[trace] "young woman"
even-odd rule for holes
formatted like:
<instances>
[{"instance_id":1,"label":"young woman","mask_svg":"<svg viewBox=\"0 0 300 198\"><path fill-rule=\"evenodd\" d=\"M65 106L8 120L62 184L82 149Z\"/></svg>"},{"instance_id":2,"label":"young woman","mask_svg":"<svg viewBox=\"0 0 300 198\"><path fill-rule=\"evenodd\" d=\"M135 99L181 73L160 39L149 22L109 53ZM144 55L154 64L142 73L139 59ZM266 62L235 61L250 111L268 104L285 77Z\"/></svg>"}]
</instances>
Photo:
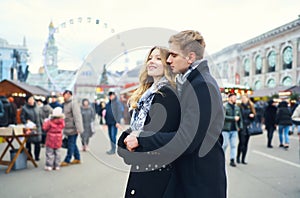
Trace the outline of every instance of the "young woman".
<instances>
[{"instance_id":1,"label":"young woman","mask_svg":"<svg viewBox=\"0 0 300 198\"><path fill-rule=\"evenodd\" d=\"M253 121L256 113L254 105L249 99L248 96L244 95L243 95L241 99L242 102L240 106L242 112L243 128L244 126L243 130L238 133L239 143L238 142L237 159L237 163L240 163L240 159L243 165L248 163L245 160L247 152L248 147L249 137L250 137L247 130L247 126Z\"/></svg>"},{"instance_id":2,"label":"young woman","mask_svg":"<svg viewBox=\"0 0 300 198\"><path fill-rule=\"evenodd\" d=\"M83 125L84 131L81 135L82 149L83 151L87 151L88 149L89 140L90 138L95 132L94 126L93 126L95 118L95 112L93 108L91 106L89 100L85 98L85 99L82 100L81 112Z\"/></svg>"},{"instance_id":3,"label":"young woman","mask_svg":"<svg viewBox=\"0 0 300 198\"><path fill-rule=\"evenodd\" d=\"M131 131L138 131L142 130L151 131L177 131L180 121L180 105L174 90L175 87L174 76L166 62L168 55L168 50L158 47L153 47L150 51L147 57L145 66L141 69L140 78L140 86L129 99L129 105L132 110L130 129L122 134L118 141L118 153L124 160L128 164L132 165L126 189L125 197L137 197L150 198L173 197L176 190L172 189L174 180L174 168L171 163L163 165L161 160L164 155L158 148L149 147L148 145L140 145L134 150L127 151L126 138ZM165 144L169 143L166 140Z\"/></svg>"}]
</instances>

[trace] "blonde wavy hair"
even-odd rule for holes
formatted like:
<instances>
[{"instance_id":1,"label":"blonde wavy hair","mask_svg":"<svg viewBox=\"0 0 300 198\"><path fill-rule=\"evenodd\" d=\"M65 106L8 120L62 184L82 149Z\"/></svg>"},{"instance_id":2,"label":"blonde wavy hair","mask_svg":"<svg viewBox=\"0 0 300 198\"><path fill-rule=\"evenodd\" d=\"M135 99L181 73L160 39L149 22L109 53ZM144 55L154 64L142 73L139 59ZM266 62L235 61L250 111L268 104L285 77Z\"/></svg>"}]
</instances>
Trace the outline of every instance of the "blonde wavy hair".
<instances>
[{"instance_id":1,"label":"blonde wavy hair","mask_svg":"<svg viewBox=\"0 0 300 198\"><path fill-rule=\"evenodd\" d=\"M128 100L128 104L130 108L131 109L135 109L137 108L137 104L139 100L145 91L149 88L150 88L153 83L154 82L153 77L149 76L147 70L147 63L150 59L151 54L155 49L159 49L161 61L164 67L164 72L163 76L167 79L171 86L175 88L176 84L175 83L175 74L173 74L168 64L167 63L167 59L169 55L168 49L161 47L156 46L152 48L151 49L148 54L144 64L142 68L141 69L139 76L139 81L140 85L137 89Z\"/></svg>"},{"instance_id":2,"label":"blonde wavy hair","mask_svg":"<svg viewBox=\"0 0 300 198\"><path fill-rule=\"evenodd\" d=\"M182 54L186 55L190 52L195 52L197 59L202 59L204 54L205 47L206 45L203 37L198 31L190 30L184 30L186 31L182 31L176 34L171 36L169 40L169 44L173 44L172 43L180 47L180 50L184 53Z\"/></svg>"}]
</instances>

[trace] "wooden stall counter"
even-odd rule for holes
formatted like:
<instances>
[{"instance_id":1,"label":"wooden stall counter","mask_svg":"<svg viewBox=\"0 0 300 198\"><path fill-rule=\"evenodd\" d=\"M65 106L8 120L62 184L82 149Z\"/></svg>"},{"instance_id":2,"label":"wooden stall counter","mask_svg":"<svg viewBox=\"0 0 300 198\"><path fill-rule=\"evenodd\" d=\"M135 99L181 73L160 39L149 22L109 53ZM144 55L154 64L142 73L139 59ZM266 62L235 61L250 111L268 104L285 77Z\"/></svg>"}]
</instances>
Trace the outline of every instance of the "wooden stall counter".
<instances>
[{"instance_id":1,"label":"wooden stall counter","mask_svg":"<svg viewBox=\"0 0 300 198\"><path fill-rule=\"evenodd\" d=\"M0 157L0 165L6 165L9 167L6 169L6 173L9 173L11 170L21 152L24 151L28 159L32 162L35 167L39 167L38 166L29 153L25 147L26 143L27 142L29 137L33 135L28 133L28 130L21 126L17 126L13 127L1 127L0 130L0 137L4 139L6 144L7 144L2 153ZM16 149L13 145L14 140L18 142L19 149L18 147L16 153L11 161L3 160L4 157L10 148L14 150Z\"/></svg>"}]
</instances>

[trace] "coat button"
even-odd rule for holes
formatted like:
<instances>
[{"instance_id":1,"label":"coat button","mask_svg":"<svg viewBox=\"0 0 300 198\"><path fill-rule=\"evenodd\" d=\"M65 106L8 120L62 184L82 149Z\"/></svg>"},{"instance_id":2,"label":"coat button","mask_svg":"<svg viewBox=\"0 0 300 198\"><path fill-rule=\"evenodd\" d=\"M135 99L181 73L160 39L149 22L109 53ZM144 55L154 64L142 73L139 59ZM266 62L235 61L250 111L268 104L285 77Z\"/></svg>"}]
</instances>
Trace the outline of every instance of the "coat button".
<instances>
[{"instance_id":1,"label":"coat button","mask_svg":"<svg viewBox=\"0 0 300 198\"><path fill-rule=\"evenodd\" d=\"M134 195L135 194L135 190L131 190L131 195Z\"/></svg>"}]
</instances>

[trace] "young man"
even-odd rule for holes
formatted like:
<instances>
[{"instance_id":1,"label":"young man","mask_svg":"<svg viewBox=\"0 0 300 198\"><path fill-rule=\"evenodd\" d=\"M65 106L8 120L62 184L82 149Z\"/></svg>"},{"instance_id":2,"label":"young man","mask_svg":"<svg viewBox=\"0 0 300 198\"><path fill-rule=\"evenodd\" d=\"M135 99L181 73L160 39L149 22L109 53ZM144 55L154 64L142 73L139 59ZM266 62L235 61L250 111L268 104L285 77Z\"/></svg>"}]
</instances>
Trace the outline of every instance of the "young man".
<instances>
[{"instance_id":1,"label":"young man","mask_svg":"<svg viewBox=\"0 0 300 198\"><path fill-rule=\"evenodd\" d=\"M207 61L203 59L205 44L204 40L200 33L192 30L180 32L169 39L170 51L170 55L167 60L173 72L179 74L177 80L177 89L181 107L181 119L180 126L177 132L170 132L169 142L166 146L161 143L165 141L166 136L161 132L156 133L141 131L138 138L134 134L130 134L124 141L127 145L128 150L139 149L139 146L146 148L157 148L159 145L162 149L155 152L168 152L174 156L175 163L177 174L176 185L174 189L177 197L186 198L202 197L221 198L225 198L227 185L226 183L225 162L224 153L222 149L222 138L221 133L224 121L224 115L221 96L218 85L215 80L211 75L208 68Z\"/></svg>"},{"instance_id":2,"label":"young man","mask_svg":"<svg viewBox=\"0 0 300 198\"><path fill-rule=\"evenodd\" d=\"M231 92L228 96L228 102L224 105L225 111L225 118L224 125L222 133L224 141L223 146L222 146L225 153L227 148L228 144L230 144L230 166L235 167L236 167L235 161L237 150L238 132L242 130L243 126L242 115L241 111L238 105L236 105L236 94L232 93Z\"/></svg>"},{"instance_id":3,"label":"young man","mask_svg":"<svg viewBox=\"0 0 300 198\"><path fill-rule=\"evenodd\" d=\"M111 145L111 149L109 151L105 152L109 155L115 154L116 146L116 139L118 128L120 128L120 124L121 120L123 117L123 109L124 109L122 104L117 97L115 92L113 91L109 91L108 95L109 97L109 101L106 105L106 111L105 118L106 124L108 127L108 132L110 140Z\"/></svg>"}]
</instances>

